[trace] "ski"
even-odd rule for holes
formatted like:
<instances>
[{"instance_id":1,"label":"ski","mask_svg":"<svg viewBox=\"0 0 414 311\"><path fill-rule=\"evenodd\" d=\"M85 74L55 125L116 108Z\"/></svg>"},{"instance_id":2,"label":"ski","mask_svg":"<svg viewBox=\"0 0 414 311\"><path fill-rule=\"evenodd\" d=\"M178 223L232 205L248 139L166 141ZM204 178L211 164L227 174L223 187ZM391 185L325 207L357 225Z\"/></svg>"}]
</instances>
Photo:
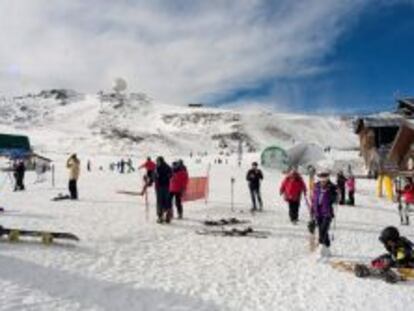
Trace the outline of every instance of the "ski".
<instances>
[{"instance_id":1,"label":"ski","mask_svg":"<svg viewBox=\"0 0 414 311\"><path fill-rule=\"evenodd\" d=\"M316 228L316 224L315 220L310 220L308 223L309 239L308 237L309 246L309 250L311 253L315 251L318 245L317 243L315 230Z\"/></svg>"},{"instance_id":2,"label":"ski","mask_svg":"<svg viewBox=\"0 0 414 311\"><path fill-rule=\"evenodd\" d=\"M203 221L203 224L207 226L222 226L229 225L246 224L251 222L247 220L240 220L236 218L228 218L226 219L222 218L224 219L214 220L207 220Z\"/></svg>"},{"instance_id":3,"label":"ski","mask_svg":"<svg viewBox=\"0 0 414 311\"><path fill-rule=\"evenodd\" d=\"M42 243L47 244L51 244L54 239L63 239L75 241L81 240L75 235L71 233L65 232L53 232L33 230L28 230L17 228L5 228L0 225L0 237L6 236L10 242L16 242L20 240L20 237L36 237L41 238Z\"/></svg>"},{"instance_id":4,"label":"ski","mask_svg":"<svg viewBox=\"0 0 414 311\"><path fill-rule=\"evenodd\" d=\"M67 200L71 199L70 195L64 195L60 193L57 196L51 199L53 201L58 201Z\"/></svg>"},{"instance_id":5,"label":"ski","mask_svg":"<svg viewBox=\"0 0 414 311\"><path fill-rule=\"evenodd\" d=\"M197 234L204 235L220 236L227 237L242 237L263 238L267 238L270 236L270 232L266 231L259 231L249 227L246 228L242 229L235 228L216 230L209 229L207 230L200 230L196 231Z\"/></svg>"}]
</instances>

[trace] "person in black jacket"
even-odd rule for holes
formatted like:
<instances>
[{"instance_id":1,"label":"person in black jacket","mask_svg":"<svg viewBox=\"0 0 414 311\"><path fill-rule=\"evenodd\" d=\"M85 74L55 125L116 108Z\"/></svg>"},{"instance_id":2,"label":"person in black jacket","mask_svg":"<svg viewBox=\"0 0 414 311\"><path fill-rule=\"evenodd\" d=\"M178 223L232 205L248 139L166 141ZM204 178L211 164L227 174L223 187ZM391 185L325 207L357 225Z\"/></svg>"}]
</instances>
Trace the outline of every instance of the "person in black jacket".
<instances>
[{"instance_id":1,"label":"person in black jacket","mask_svg":"<svg viewBox=\"0 0 414 311\"><path fill-rule=\"evenodd\" d=\"M248 182L248 184L251 196L252 204L252 212L257 211L257 206L256 201L256 197L259 203L259 210L262 211L263 209L263 205L261 196L260 191L260 184L262 179L263 181L263 176L262 172L258 167L258 163L253 161L251 169L247 172L246 179Z\"/></svg>"},{"instance_id":2,"label":"person in black jacket","mask_svg":"<svg viewBox=\"0 0 414 311\"><path fill-rule=\"evenodd\" d=\"M19 160L15 162L14 167L14 172L15 182L16 180L14 191L20 191L25 190L24 181L24 179L26 168L23 160L19 159Z\"/></svg>"},{"instance_id":3,"label":"person in black jacket","mask_svg":"<svg viewBox=\"0 0 414 311\"><path fill-rule=\"evenodd\" d=\"M340 205L344 205L345 203L345 198L346 200L345 193L346 193L345 190L346 178L343 172L344 171L339 171L337 175L337 187L340 195L339 199L339 203Z\"/></svg>"},{"instance_id":4,"label":"person in black jacket","mask_svg":"<svg viewBox=\"0 0 414 311\"><path fill-rule=\"evenodd\" d=\"M157 209L158 223L164 223L162 222L170 223L172 216L171 205L169 189L170 179L172 175L172 171L169 165L165 161L163 157L159 156L156 160L156 168L154 174L155 186L157 205Z\"/></svg>"}]
</instances>

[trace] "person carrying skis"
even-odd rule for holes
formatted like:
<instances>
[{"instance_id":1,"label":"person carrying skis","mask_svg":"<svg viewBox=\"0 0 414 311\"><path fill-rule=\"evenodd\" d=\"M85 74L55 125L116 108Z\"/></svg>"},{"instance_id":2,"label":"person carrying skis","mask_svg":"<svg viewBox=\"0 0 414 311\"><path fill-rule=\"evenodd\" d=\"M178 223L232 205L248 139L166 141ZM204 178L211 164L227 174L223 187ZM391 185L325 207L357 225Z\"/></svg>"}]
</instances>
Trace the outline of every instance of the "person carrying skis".
<instances>
[{"instance_id":1,"label":"person carrying skis","mask_svg":"<svg viewBox=\"0 0 414 311\"><path fill-rule=\"evenodd\" d=\"M348 194L348 200L345 202L349 205L354 206L355 204L355 178L351 173L346 180L345 186Z\"/></svg>"},{"instance_id":2,"label":"person carrying skis","mask_svg":"<svg viewBox=\"0 0 414 311\"><path fill-rule=\"evenodd\" d=\"M299 216L299 208L302 195L303 193L306 200L306 194L307 190L306 185L302 177L299 173L296 168L292 168L288 174L282 182L280 189L280 195L283 195L286 202L288 203L290 220L293 224L297 224Z\"/></svg>"},{"instance_id":3,"label":"person carrying skis","mask_svg":"<svg viewBox=\"0 0 414 311\"><path fill-rule=\"evenodd\" d=\"M172 173L170 166L167 164L162 156L159 156L156 160L156 166L154 174L155 187L157 206L157 214L158 218L157 223L163 223L164 221L168 224L171 220L172 215L171 210L171 203L169 190L170 180Z\"/></svg>"},{"instance_id":4,"label":"person carrying skis","mask_svg":"<svg viewBox=\"0 0 414 311\"><path fill-rule=\"evenodd\" d=\"M147 160L141 165L137 168L140 169L144 168L146 169L146 173L143 178L144 182L144 185L142 190L140 194L143 195L145 194L148 187L151 187L154 181L154 174L156 167L156 163L154 163L151 159L151 157L147 157Z\"/></svg>"},{"instance_id":5,"label":"person carrying skis","mask_svg":"<svg viewBox=\"0 0 414 311\"><path fill-rule=\"evenodd\" d=\"M246 179L248 182L248 184L251 196L252 203L252 207L251 211L253 212L257 211L256 198L259 203L259 211L263 211L263 204L260 191L260 184L262 179L263 181L263 175L262 171L258 168L258 163L253 161L251 169L247 172Z\"/></svg>"},{"instance_id":6,"label":"person carrying skis","mask_svg":"<svg viewBox=\"0 0 414 311\"><path fill-rule=\"evenodd\" d=\"M395 267L400 268L414 268L414 258L413 243L405 237L401 236L397 228L390 226L383 229L379 237L380 242L383 244L387 252L386 254L382 255L375 259L371 263L372 267L379 269L387 269Z\"/></svg>"},{"instance_id":7,"label":"person carrying skis","mask_svg":"<svg viewBox=\"0 0 414 311\"><path fill-rule=\"evenodd\" d=\"M188 175L187 170L182 160L173 163L172 168L172 176L170 180L170 184L169 187L171 203L171 210L173 205L173 201L175 198L175 203L177 210L178 218L181 219L183 218L183 214L182 197L186 189L189 179Z\"/></svg>"},{"instance_id":8,"label":"person carrying skis","mask_svg":"<svg viewBox=\"0 0 414 311\"><path fill-rule=\"evenodd\" d=\"M340 196L339 199L339 203L340 205L344 205L345 204L346 194L345 183L346 185L346 178L342 170L340 170L337 175L337 179L336 182Z\"/></svg>"},{"instance_id":9,"label":"person carrying skis","mask_svg":"<svg viewBox=\"0 0 414 311\"><path fill-rule=\"evenodd\" d=\"M72 154L68 159L66 165L66 166L69 170L69 182L68 189L69 187L70 196L72 200L76 200L78 199L77 180L79 179L80 171L80 162L76 154Z\"/></svg>"},{"instance_id":10,"label":"person carrying skis","mask_svg":"<svg viewBox=\"0 0 414 311\"><path fill-rule=\"evenodd\" d=\"M327 170L322 170L317 176L319 181L314 186L312 197L311 210L311 217L318 227L320 250L321 256L330 256L330 250L329 250L331 243L329 235L330 226L331 222L334 217L334 210L333 206L337 200L337 187L329 180L329 173Z\"/></svg>"},{"instance_id":11,"label":"person carrying skis","mask_svg":"<svg viewBox=\"0 0 414 311\"><path fill-rule=\"evenodd\" d=\"M409 214L410 208L414 203L414 183L412 177L406 177L405 180L405 185L403 189L397 189L397 193L398 197L397 197L399 204L399 211L401 220L401 224L408 225L409 223Z\"/></svg>"}]
</instances>

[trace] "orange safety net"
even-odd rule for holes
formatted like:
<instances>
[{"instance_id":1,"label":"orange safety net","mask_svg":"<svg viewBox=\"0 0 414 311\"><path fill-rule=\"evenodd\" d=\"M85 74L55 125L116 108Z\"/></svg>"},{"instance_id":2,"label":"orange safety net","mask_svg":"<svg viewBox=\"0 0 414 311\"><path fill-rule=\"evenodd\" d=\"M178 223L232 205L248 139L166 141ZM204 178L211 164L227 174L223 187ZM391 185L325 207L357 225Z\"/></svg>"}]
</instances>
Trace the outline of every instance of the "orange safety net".
<instances>
[{"instance_id":1,"label":"orange safety net","mask_svg":"<svg viewBox=\"0 0 414 311\"><path fill-rule=\"evenodd\" d=\"M183 194L182 201L193 201L201 199L207 199L208 195L208 177L191 177L189 179L187 187L185 193Z\"/></svg>"}]
</instances>

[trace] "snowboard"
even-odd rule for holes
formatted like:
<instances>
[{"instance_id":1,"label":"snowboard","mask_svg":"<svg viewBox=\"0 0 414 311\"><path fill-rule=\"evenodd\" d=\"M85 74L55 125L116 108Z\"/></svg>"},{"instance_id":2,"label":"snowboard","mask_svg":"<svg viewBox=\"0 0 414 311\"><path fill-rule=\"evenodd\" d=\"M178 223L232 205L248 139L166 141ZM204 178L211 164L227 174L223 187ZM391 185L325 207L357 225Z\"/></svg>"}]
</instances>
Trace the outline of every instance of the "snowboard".
<instances>
[{"instance_id":1,"label":"snowboard","mask_svg":"<svg viewBox=\"0 0 414 311\"><path fill-rule=\"evenodd\" d=\"M240 220L236 218L228 218L226 219L222 218L224 219L214 220L207 220L203 221L203 224L207 226L220 226L231 225L246 224L251 222L247 220Z\"/></svg>"},{"instance_id":2,"label":"snowboard","mask_svg":"<svg viewBox=\"0 0 414 311\"><path fill-rule=\"evenodd\" d=\"M71 233L65 232L50 232L46 231L28 230L13 228L5 228L0 225L0 237L6 236L10 242L15 242L19 241L20 237L32 237L41 238L42 243L47 244L52 244L54 239L63 239L75 241L79 241L79 238L75 235Z\"/></svg>"},{"instance_id":3,"label":"snowboard","mask_svg":"<svg viewBox=\"0 0 414 311\"><path fill-rule=\"evenodd\" d=\"M414 268L401 268L381 269L375 268L369 265L362 263L347 261L334 261L329 263L333 268L342 271L349 272L353 273L356 277L363 278L380 279L388 283L392 284L403 281L414 280Z\"/></svg>"},{"instance_id":4,"label":"snowboard","mask_svg":"<svg viewBox=\"0 0 414 311\"><path fill-rule=\"evenodd\" d=\"M71 199L70 195L64 195L60 193L55 197L51 199L53 200L51 201L56 201L67 200Z\"/></svg>"},{"instance_id":5,"label":"snowboard","mask_svg":"<svg viewBox=\"0 0 414 311\"><path fill-rule=\"evenodd\" d=\"M241 237L262 238L266 238L270 236L270 232L266 231L259 231L249 227L241 229L237 228L235 228L216 230L208 229L204 230L200 230L196 231L197 234L204 235L220 236L227 237Z\"/></svg>"}]
</instances>

